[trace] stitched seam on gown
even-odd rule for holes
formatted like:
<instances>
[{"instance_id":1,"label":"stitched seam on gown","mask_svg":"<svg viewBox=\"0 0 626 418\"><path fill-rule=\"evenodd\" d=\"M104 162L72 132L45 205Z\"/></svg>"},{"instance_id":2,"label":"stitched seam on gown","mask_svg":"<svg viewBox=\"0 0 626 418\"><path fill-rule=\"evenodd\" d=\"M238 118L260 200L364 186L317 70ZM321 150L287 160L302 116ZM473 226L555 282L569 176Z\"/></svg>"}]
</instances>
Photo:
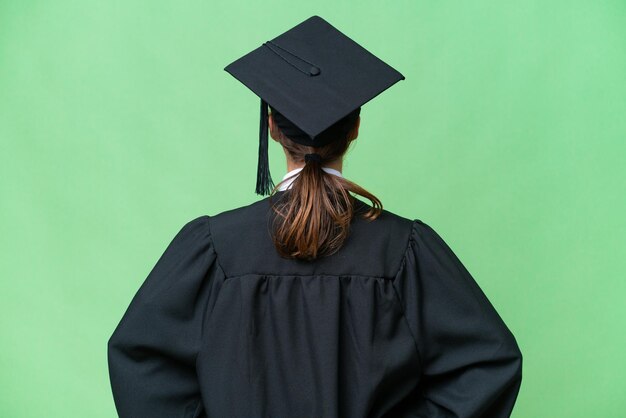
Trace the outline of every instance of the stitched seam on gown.
<instances>
[{"instance_id":1,"label":"stitched seam on gown","mask_svg":"<svg viewBox=\"0 0 626 418\"><path fill-rule=\"evenodd\" d=\"M204 345L205 335L205 319L210 317L213 309L215 306L215 300L208 313L209 309L208 304L203 308L203 317L201 323L201 327L199 339L200 345L198 351L195 353L194 368L197 372L198 368L198 363L200 358L199 353ZM209 215L203 215L208 231L208 237L211 245L210 246L212 251L215 255L214 263L221 272L223 277L222 282L222 286L226 277L227 277L224 270L219 262L218 255L213 239ZM199 411L203 409L204 405L202 397L200 397L193 416L195 418Z\"/></svg>"},{"instance_id":2,"label":"stitched seam on gown","mask_svg":"<svg viewBox=\"0 0 626 418\"><path fill-rule=\"evenodd\" d=\"M192 416L192 418L195 418L199 416L198 414L203 406L203 402L202 398L201 398L197 400L197 404Z\"/></svg>"},{"instance_id":3,"label":"stitched seam on gown","mask_svg":"<svg viewBox=\"0 0 626 418\"><path fill-rule=\"evenodd\" d=\"M417 233L416 224L416 220L413 220L410 233L408 237L403 257L401 259L400 264L396 272L391 279L392 282L395 282L395 279L406 264L406 261L411 244L415 239L413 235Z\"/></svg>"},{"instance_id":4,"label":"stitched seam on gown","mask_svg":"<svg viewBox=\"0 0 626 418\"><path fill-rule=\"evenodd\" d=\"M289 277L298 278L315 277L324 276L329 277L352 278L356 278L379 279L388 281L392 281L394 279L389 277L369 275L349 274L325 273L320 272L311 274L283 273L285 274L267 273L250 272L248 273L244 273L231 276L226 276L224 280L231 279L235 279L244 277L249 276L262 276L270 278L280 278Z\"/></svg>"},{"instance_id":5,"label":"stitched seam on gown","mask_svg":"<svg viewBox=\"0 0 626 418\"><path fill-rule=\"evenodd\" d=\"M204 218L206 222L208 230L208 236L211 246L211 250L215 255L215 264L221 271L224 278L222 281L222 285L226 277L226 275L218 260L218 256L213 240L210 224L210 216L204 214ZM203 319L201 324L200 339L201 344L204 340L204 320L211 315L212 310L215 306L215 302L211 308L211 312L208 312L208 316L207 314L208 306L205 306L203 314ZM196 354L196 369L197 367L197 352Z\"/></svg>"},{"instance_id":6,"label":"stitched seam on gown","mask_svg":"<svg viewBox=\"0 0 626 418\"><path fill-rule=\"evenodd\" d=\"M401 313L409 333L414 343L415 349L417 354L420 367L422 369L423 365L422 355L418 347L417 340L411 329L411 327L406 316L405 311L405 307L403 302L396 287L393 281L391 284L401 309Z\"/></svg>"},{"instance_id":7,"label":"stitched seam on gown","mask_svg":"<svg viewBox=\"0 0 626 418\"><path fill-rule=\"evenodd\" d=\"M215 255L215 260L216 264L220 269L225 279L229 277L228 276L222 266L219 260L219 255L217 252L215 244L213 240L213 236L212 234L210 222L210 216L208 215L204 215L206 220L207 225L209 230L209 239L211 243L211 246Z\"/></svg>"},{"instance_id":8,"label":"stitched seam on gown","mask_svg":"<svg viewBox=\"0 0 626 418\"><path fill-rule=\"evenodd\" d=\"M398 290L396 286L395 280L391 280L391 284L395 295L400 305L402 316L414 343L416 352L419 360L420 366L421 368L423 366L423 362L422 355L419 349L416 336L412 332L410 324L407 317L406 317L404 301L401 297ZM395 279L405 265L408 256L408 252L411 247L410 244L415 242L415 238L414 233L417 234L416 223L418 223L414 219L411 232L407 244L407 248L404 256L402 260L401 267L393 278Z\"/></svg>"}]
</instances>

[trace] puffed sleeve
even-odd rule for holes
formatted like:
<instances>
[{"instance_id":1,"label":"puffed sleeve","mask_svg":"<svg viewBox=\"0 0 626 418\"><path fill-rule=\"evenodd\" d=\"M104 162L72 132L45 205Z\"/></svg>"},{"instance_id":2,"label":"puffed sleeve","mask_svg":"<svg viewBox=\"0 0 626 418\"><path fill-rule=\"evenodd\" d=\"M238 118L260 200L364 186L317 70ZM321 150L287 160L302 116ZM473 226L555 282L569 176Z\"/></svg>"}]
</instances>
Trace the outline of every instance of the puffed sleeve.
<instances>
[{"instance_id":1,"label":"puffed sleeve","mask_svg":"<svg viewBox=\"0 0 626 418\"><path fill-rule=\"evenodd\" d=\"M414 220L408 248L401 273L394 279L404 306L406 318L413 333L422 364L422 375L417 389L413 412L419 418L503 418L511 415L521 385L522 375L522 355L515 338L486 296L468 271L446 243L430 226L419 220Z\"/></svg>"},{"instance_id":2,"label":"puffed sleeve","mask_svg":"<svg viewBox=\"0 0 626 418\"><path fill-rule=\"evenodd\" d=\"M205 416L195 369L195 363L202 336L202 329L221 280L209 227L209 217L204 215L186 223L172 240L135 295L108 342L108 364L110 381L115 405L120 418L197 418Z\"/></svg>"}]
</instances>

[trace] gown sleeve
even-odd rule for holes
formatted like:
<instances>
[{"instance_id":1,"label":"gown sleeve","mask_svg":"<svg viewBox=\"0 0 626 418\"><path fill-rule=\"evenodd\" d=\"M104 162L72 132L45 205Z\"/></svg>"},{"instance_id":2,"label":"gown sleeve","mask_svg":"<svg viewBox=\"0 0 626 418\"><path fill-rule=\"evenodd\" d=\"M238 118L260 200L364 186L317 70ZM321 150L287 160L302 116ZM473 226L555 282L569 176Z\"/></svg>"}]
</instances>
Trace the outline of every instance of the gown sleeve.
<instances>
[{"instance_id":1,"label":"gown sleeve","mask_svg":"<svg viewBox=\"0 0 626 418\"><path fill-rule=\"evenodd\" d=\"M522 355L515 338L473 278L443 239L428 225L419 220L414 220L412 234L410 238L403 271L396 282L404 304L407 321L412 329L422 365L422 376L417 389L414 413L417 418L501 418L510 417L521 385L522 375Z\"/></svg>"},{"instance_id":2,"label":"gown sleeve","mask_svg":"<svg viewBox=\"0 0 626 418\"><path fill-rule=\"evenodd\" d=\"M117 412L120 418L194 418L205 417L195 370L195 362L202 336L202 326L209 309L210 299L219 283L216 256L211 240L208 215L187 222L175 236L136 293L108 342L108 362L110 382Z\"/></svg>"}]
</instances>

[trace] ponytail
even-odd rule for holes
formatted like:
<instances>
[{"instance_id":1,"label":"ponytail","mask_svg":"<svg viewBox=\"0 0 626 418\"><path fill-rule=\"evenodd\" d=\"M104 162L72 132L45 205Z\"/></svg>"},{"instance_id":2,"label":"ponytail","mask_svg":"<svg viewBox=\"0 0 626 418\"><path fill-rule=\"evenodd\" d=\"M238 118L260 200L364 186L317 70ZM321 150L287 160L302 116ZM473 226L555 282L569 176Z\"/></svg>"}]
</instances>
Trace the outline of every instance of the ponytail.
<instances>
[{"instance_id":1,"label":"ponytail","mask_svg":"<svg viewBox=\"0 0 626 418\"><path fill-rule=\"evenodd\" d=\"M349 192L363 196L372 202L372 207L362 214L363 218L371 221L376 219L382 211L382 205L379 199L355 183L336 175L322 170L326 163L343 158L352 140L355 125L346 134L324 146L315 148L299 144L286 137L280 132L272 133L286 150L293 161L304 161L304 166L280 200L272 204L274 215L272 226L272 240L281 257L306 260L312 260L335 253L341 248L348 235L351 222L355 214L356 199ZM275 192L286 179L275 186L271 194Z\"/></svg>"}]
</instances>

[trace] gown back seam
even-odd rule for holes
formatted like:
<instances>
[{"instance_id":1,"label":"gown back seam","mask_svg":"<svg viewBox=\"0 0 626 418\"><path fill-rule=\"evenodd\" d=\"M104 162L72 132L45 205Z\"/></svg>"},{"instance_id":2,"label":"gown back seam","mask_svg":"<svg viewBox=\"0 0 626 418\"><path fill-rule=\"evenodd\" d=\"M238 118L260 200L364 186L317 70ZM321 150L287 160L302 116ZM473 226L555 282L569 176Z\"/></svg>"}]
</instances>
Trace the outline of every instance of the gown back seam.
<instances>
[{"instance_id":1,"label":"gown back seam","mask_svg":"<svg viewBox=\"0 0 626 418\"><path fill-rule=\"evenodd\" d=\"M208 235L212 249L215 254L215 262L216 264L222 272L225 281L228 277L228 276L225 271L220 262L219 257L213 238L211 227L211 219L209 215L204 215L206 220L208 231Z\"/></svg>"},{"instance_id":2,"label":"gown back seam","mask_svg":"<svg viewBox=\"0 0 626 418\"><path fill-rule=\"evenodd\" d=\"M405 266L407 257L408 257L408 253L411 247L411 244L415 242L414 234L417 233L416 228L416 224L420 221L415 219L412 221L410 233L408 235L407 241L404 252L396 272L391 279L392 282L395 282L395 279Z\"/></svg>"},{"instance_id":3,"label":"gown back seam","mask_svg":"<svg viewBox=\"0 0 626 418\"><path fill-rule=\"evenodd\" d=\"M406 317L404 300L400 295L398 288L397 290L395 279L405 266L408 255L411 245L416 243L414 234L417 234L416 226L420 221L414 218L412 225L411 232L407 241L407 246L399 268L391 283L396 298L399 304L404 322L413 341L420 365L420 367L423 363L422 355L419 349L416 336L414 335L407 317Z\"/></svg>"},{"instance_id":4,"label":"gown back seam","mask_svg":"<svg viewBox=\"0 0 626 418\"><path fill-rule=\"evenodd\" d=\"M418 359L420 367L423 365L422 355L418 346L417 339L412 330L409 322L406 316L404 303L394 282L391 283L396 298L398 303L399 303L402 316L408 331L414 344Z\"/></svg>"},{"instance_id":5,"label":"gown back seam","mask_svg":"<svg viewBox=\"0 0 626 418\"><path fill-rule=\"evenodd\" d=\"M327 277L352 278L375 279L383 280L388 281L393 281L393 277L377 276L373 275L353 274L322 273L318 272L309 274L287 273L275 274L277 273L268 273L251 272L228 276L225 275L224 281L230 279L240 279L247 276L254 276L256 277L261 276L271 278L277 278L292 277L296 278L317 277L323 276Z\"/></svg>"}]
</instances>

